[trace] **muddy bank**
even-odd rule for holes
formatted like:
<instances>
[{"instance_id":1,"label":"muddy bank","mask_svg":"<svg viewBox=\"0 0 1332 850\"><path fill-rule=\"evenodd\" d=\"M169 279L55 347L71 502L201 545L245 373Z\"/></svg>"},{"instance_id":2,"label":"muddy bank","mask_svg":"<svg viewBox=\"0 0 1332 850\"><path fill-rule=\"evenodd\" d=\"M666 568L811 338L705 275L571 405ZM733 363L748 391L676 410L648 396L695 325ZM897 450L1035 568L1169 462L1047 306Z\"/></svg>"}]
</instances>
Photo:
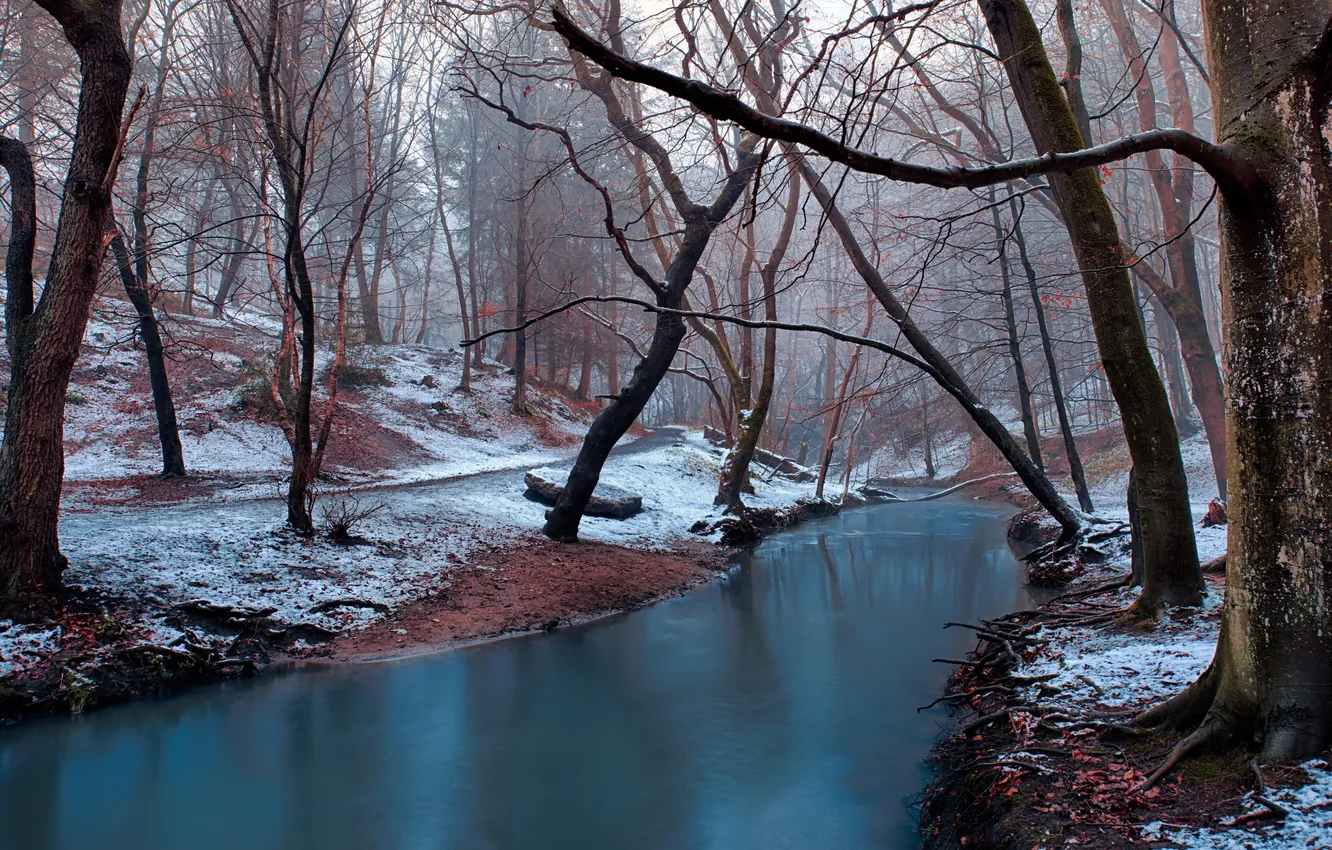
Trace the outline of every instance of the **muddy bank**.
<instances>
[{"instance_id":1,"label":"muddy bank","mask_svg":"<svg viewBox=\"0 0 1332 850\"><path fill-rule=\"evenodd\" d=\"M465 565L451 565L444 588L398 606L363 629L338 633L310 624L273 624L265 610L176 606L169 616L173 625L198 638L156 643L152 634L132 625L149 608L145 603L76 592L24 601L24 618L59 635L60 651L0 681L0 724L47 715L76 713L140 698L168 695L196 685L285 668L291 662L365 660L442 649L569 625L633 609L685 591L722 574L729 550L690 540L666 550L639 550L599 543L562 544L535 537L490 547ZM329 601L336 605L372 604L350 599Z\"/></svg>"},{"instance_id":2,"label":"muddy bank","mask_svg":"<svg viewBox=\"0 0 1332 850\"><path fill-rule=\"evenodd\" d=\"M577 624L602 616L628 611L683 592L714 578L726 569L726 551L704 543L685 543L666 551L645 551L592 542L565 544L536 537L490 550L451 580L449 588L399 607L366 628L341 635L332 642L297 654L301 657L348 661L407 655Z\"/></svg>"}]
</instances>

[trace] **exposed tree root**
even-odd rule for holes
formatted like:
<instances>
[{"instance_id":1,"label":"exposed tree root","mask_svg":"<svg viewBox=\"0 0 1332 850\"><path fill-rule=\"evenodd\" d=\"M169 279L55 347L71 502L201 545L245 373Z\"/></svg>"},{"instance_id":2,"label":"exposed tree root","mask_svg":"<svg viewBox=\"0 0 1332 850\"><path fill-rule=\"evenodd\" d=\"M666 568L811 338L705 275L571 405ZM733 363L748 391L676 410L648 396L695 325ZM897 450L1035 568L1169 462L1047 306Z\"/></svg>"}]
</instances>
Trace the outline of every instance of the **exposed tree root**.
<instances>
[{"instance_id":1,"label":"exposed tree root","mask_svg":"<svg viewBox=\"0 0 1332 850\"><path fill-rule=\"evenodd\" d=\"M1220 683L1220 668L1215 660L1200 677L1183 691L1143 712L1134 721L1137 726L1154 727L1169 723L1178 728L1184 728L1194 724L1203 723L1213 705Z\"/></svg>"},{"instance_id":2,"label":"exposed tree root","mask_svg":"<svg viewBox=\"0 0 1332 850\"><path fill-rule=\"evenodd\" d=\"M1238 826L1261 819L1272 818L1279 820L1285 819L1289 814L1289 810L1267 797L1267 786L1260 767L1256 760L1250 762L1250 766L1255 778L1255 787L1253 792L1249 795L1252 800L1264 806L1264 810L1259 810L1238 816L1231 822L1230 826Z\"/></svg>"},{"instance_id":3,"label":"exposed tree root","mask_svg":"<svg viewBox=\"0 0 1332 850\"><path fill-rule=\"evenodd\" d=\"M1183 759L1195 751L1230 737L1232 732L1231 724L1212 716L1203 725L1176 744L1168 756L1138 787L1138 791L1148 790L1163 778Z\"/></svg>"}]
</instances>

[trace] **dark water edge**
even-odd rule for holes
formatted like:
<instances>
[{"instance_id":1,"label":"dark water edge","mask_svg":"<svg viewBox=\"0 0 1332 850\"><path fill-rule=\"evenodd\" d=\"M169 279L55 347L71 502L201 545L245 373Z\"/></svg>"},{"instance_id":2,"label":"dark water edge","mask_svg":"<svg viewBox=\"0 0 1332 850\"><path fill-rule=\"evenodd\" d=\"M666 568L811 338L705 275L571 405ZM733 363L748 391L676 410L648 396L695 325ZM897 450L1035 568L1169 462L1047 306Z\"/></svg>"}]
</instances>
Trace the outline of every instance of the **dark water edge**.
<instances>
[{"instance_id":1,"label":"dark water edge","mask_svg":"<svg viewBox=\"0 0 1332 850\"><path fill-rule=\"evenodd\" d=\"M85 717L47 719L0 731L0 848L525 848L905 848L919 845L909 801L929 778L924 761L947 715L940 710L917 714L915 708L938 696L950 669L929 659L965 653L972 638L940 626L1023 607L1029 601L1003 535L1010 508L949 498L932 503L882 505L848 512L767 539L725 580L637 612L566 631L400 661L204 687L182 696L109 708Z\"/></svg>"}]
</instances>

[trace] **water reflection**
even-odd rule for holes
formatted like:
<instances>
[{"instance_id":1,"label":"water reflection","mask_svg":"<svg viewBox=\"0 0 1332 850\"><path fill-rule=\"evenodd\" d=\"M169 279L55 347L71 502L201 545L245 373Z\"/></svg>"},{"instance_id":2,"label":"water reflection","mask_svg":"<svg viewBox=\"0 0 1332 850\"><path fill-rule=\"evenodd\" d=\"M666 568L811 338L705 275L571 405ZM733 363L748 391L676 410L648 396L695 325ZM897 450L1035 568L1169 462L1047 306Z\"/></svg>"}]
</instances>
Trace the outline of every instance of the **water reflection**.
<instances>
[{"instance_id":1,"label":"water reflection","mask_svg":"<svg viewBox=\"0 0 1332 850\"><path fill-rule=\"evenodd\" d=\"M928 659L963 651L969 638L940 628L943 622L991 615L1026 603L1003 539L1004 511L960 501L868 508L782 535L758 548L731 579L636 614L574 630L405 662L219 686L173 698L0 730L0 848L47 848L357 848L707 848L912 847L915 843L906 799L924 784L923 760L942 715L914 711L936 695L945 671Z\"/></svg>"}]
</instances>

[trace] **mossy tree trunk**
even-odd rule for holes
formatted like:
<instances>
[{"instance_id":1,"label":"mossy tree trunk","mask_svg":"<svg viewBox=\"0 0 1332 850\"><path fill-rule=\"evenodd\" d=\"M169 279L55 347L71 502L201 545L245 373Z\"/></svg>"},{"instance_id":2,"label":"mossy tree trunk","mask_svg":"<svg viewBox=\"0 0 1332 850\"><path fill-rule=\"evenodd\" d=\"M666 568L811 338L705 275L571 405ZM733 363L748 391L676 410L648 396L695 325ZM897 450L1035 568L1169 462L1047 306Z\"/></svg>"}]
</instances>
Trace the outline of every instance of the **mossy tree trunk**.
<instances>
[{"instance_id":1,"label":"mossy tree trunk","mask_svg":"<svg viewBox=\"0 0 1332 850\"><path fill-rule=\"evenodd\" d=\"M1332 301L1332 0L1282 5L1253 0L1208 0L1204 3L1218 140L1242 155L1256 173L1248 193L1227 192L1219 211L1223 248L1222 301L1228 383L1227 436L1230 476L1226 598L1217 655L1208 671L1185 692L1144 715L1143 722L1172 721L1202 724L1180 747L1187 748L1227 735L1259 743L1265 757L1298 759L1315 754L1332 743L1332 530L1326 518L1332 514Z\"/></svg>"},{"instance_id":2,"label":"mossy tree trunk","mask_svg":"<svg viewBox=\"0 0 1332 850\"><path fill-rule=\"evenodd\" d=\"M1139 602L1144 612L1154 612L1162 603L1196 605L1202 600L1203 584L1192 526L1188 488L1167 393L1154 364L1142 324L1110 203L1093 168L1049 175L1050 185L1068 230L1081 272L1092 322L1106 376L1121 413L1125 436L1136 475L1146 581ZM1081 131L1044 50L1039 30L1024 0L983 0L979 1L1032 139L1039 152L1072 152L1084 147Z\"/></svg>"}]
</instances>

